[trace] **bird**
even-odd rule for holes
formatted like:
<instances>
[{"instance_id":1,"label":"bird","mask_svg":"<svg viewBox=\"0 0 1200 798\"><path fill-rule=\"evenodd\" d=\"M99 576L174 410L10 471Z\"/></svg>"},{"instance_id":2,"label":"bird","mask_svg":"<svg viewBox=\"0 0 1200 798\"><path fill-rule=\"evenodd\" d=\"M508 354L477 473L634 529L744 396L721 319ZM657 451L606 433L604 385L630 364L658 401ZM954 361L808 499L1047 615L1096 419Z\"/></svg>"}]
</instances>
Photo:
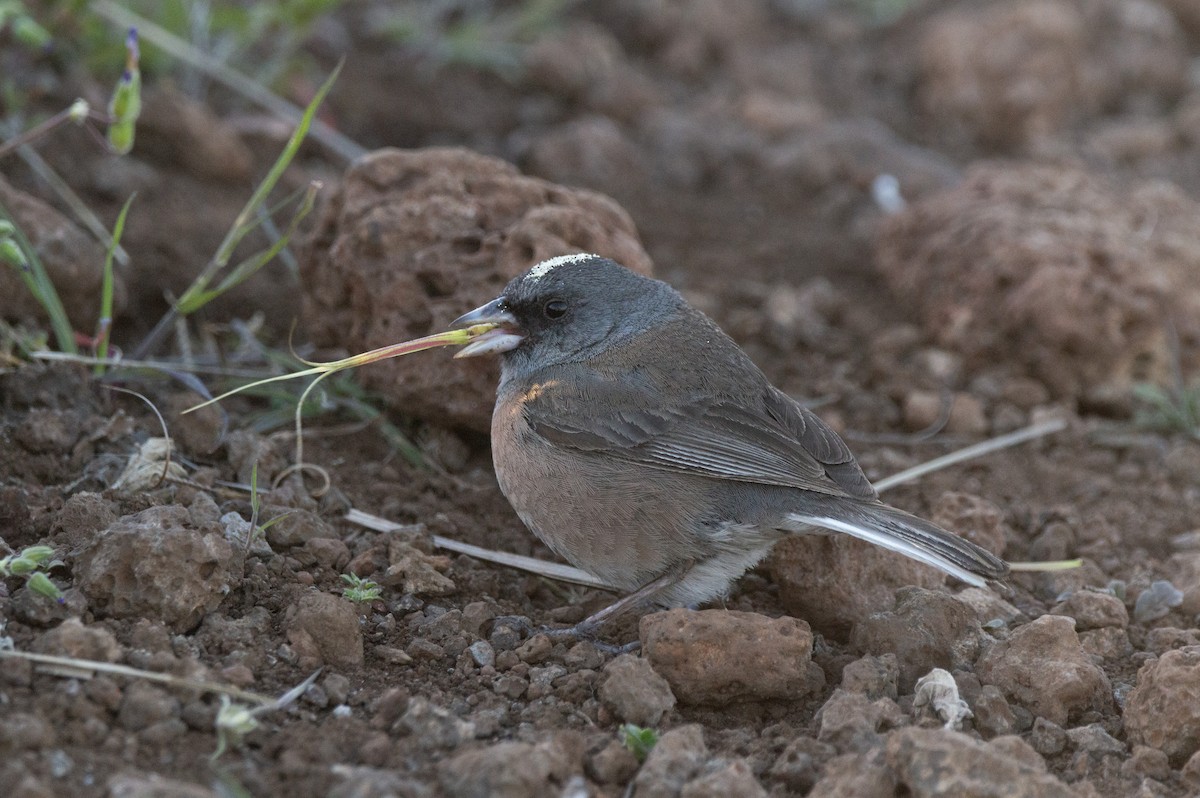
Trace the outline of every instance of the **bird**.
<instances>
[{"instance_id":1,"label":"bird","mask_svg":"<svg viewBox=\"0 0 1200 798\"><path fill-rule=\"evenodd\" d=\"M525 526L566 561L628 595L580 624L591 629L640 603L664 607L697 606L726 596L732 584L786 536L801 534L840 534L858 538L931 566L975 587L1004 579L1009 567L1001 558L939 526L882 502L843 439L814 413L773 385L740 346L671 286L595 254L570 254L542 261L509 282L499 297L453 321L452 329L492 323L495 327L467 344L455 357L500 356L500 376L491 425L492 458L498 485Z\"/></svg>"}]
</instances>

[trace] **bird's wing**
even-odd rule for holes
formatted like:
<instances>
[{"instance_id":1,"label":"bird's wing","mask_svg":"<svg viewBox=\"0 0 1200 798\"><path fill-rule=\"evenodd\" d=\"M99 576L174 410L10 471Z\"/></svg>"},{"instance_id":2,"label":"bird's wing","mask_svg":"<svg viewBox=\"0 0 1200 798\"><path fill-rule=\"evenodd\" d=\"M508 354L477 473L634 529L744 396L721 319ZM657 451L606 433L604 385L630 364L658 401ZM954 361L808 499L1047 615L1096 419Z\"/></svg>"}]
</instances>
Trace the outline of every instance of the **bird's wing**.
<instances>
[{"instance_id":1,"label":"bird's wing","mask_svg":"<svg viewBox=\"0 0 1200 798\"><path fill-rule=\"evenodd\" d=\"M527 393L523 403L526 422L534 432L555 445L586 451L598 451L641 465L721 479L791 487L868 500L877 496L843 441L813 413L769 385L749 405L717 397L697 398L679 405L665 406L648 391L628 382L605 381L597 376L565 383L549 382Z\"/></svg>"}]
</instances>

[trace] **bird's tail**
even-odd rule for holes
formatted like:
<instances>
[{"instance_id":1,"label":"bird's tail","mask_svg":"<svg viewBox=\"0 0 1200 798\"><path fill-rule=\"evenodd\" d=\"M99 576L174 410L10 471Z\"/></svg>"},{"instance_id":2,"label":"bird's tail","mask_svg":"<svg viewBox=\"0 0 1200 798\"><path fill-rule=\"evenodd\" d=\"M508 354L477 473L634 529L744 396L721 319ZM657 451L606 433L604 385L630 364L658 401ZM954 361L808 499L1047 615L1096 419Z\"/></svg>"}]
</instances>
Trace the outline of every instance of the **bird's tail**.
<instances>
[{"instance_id":1,"label":"bird's tail","mask_svg":"<svg viewBox=\"0 0 1200 798\"><path fill-rule=\"evenodd\" d=\"M834 500L828 509L822 508L804 512L793 512L788 515L789 522L819 527L852 536L899 553L936 568L974 586L985 587L987 580L1000 580L1008 574L1010 568L1003 560L971 542L918 517L884 504Z\"/></svg>"}]
</instances>

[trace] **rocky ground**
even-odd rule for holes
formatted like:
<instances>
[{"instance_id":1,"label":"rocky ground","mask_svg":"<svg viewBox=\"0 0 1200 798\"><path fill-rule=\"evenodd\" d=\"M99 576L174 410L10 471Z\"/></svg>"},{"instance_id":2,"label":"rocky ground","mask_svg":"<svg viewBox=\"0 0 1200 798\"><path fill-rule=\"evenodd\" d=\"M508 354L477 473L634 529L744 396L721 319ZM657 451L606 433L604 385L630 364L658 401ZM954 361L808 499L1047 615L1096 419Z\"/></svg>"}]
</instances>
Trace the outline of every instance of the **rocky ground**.
<instances>
[{"instance_id":1,"label":"rocky ground","mask_svg":"<svg viewBox=\"0 0 1200 798\"><path fill-rule=\"evenodd\" d=\"M308 423L304 458L329 472L332 489L319 496L295 475L264 493L257 521L284 516L251 545L245 531L255 508L235 483L270 485L295 455L290 432L261 433L264 399L181 417L197 396L169 378L125 372L118 383L146 394L162 411L179 453L163 481L161 459L140 472L129 463L162 430L146 406L76 366L6 362L0 378L0 537L9 549L52 545L62 603L36 596L17 575L0 582L2 633L17 650L103 661L280 696L320 668L316 683L215 760L218 695L110 673L86 676L0 658L0 782L9 796L291 795L298 796L1183 796L1200 792L1200 441L1182 425L1155 427L1132 396L1135 384L1170 386L1200 369L1200 15L1188 0L1023 0L1014 3L916 2L892 20L871 4L622 0L578 6L523 50L514 75L429 59L372 34L360 7L329 18L308 47L327 65L354 43L326 117L374 153L352 166L310 145L284 183L327 182L294 272L279 262L190 327L194 354L245 367L301 320L294 339L319 359L438 331L542 256L594 250L672 282L735 337L780 387L805 400L845 435L873 480L978 440L1058 417L1065 431L921 478L886 495L1013 561L1083 559L1080 569L1016 576L995 590L967 589L893 555L837 538L786 541L718 607L628 617L604 630L601 644L642 643L636 655L526 633L512 615L539 624L572 624L613 597L436 549L432 535L548 559L496 489L486 435L495 366L428 353L360 370L358 381L417 445L424 465L412 466L375 426L330 419ZM39 149L108 223L137 190L124 241L132 260L119 276L117 339L131 348L209 257L287 133L217 92L204 104L152 79L134 153L103 156L82 130L59 131ZM77 329L94 327L102 249L79 230L22 160L0 160L0 198L38 245ZM51 110L108 89L57 60L6 55L6 70ZM7 320L37 323L18 277L0 271L0 311ZM627 721L661 733L643 763L617 736ZM356 605L342 596L348 572L379 582L381 598ZM350 506L399 523L392 533L369 531L343 520Z\"/></svg>"}]
</instances>

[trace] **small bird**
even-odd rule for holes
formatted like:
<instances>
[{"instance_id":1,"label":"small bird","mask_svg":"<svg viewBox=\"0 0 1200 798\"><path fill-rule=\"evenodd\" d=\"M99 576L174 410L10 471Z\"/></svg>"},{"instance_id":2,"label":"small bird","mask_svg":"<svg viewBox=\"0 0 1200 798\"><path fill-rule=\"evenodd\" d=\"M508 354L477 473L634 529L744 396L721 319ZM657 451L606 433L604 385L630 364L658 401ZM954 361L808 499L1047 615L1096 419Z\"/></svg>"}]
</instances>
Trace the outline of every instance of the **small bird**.
<instances>
[{"instance_id":1,"label":"small bird","mask_svg":"<svg viewBox=\"0 0 1200 798\"><path fill-rule=\"evenodd\" d=\"M493 460L500 488L530 530L571 564L631 594L587 621L596 624L644 600L663 606L697 605L725 595L735 579L764 558L776 542L791 534L843 533L924 562L977 587L1007 574L1005 561L934 524L883 503L842 439L813 413L775 387L733 340L666 283L645 277L597 255L581 254L547 259L511 281L500 297L452 322L455 328L490 322L499 326L468 344L457 357L501 354L501 375L491 426Z\"/></svg>"}]
</instances>

